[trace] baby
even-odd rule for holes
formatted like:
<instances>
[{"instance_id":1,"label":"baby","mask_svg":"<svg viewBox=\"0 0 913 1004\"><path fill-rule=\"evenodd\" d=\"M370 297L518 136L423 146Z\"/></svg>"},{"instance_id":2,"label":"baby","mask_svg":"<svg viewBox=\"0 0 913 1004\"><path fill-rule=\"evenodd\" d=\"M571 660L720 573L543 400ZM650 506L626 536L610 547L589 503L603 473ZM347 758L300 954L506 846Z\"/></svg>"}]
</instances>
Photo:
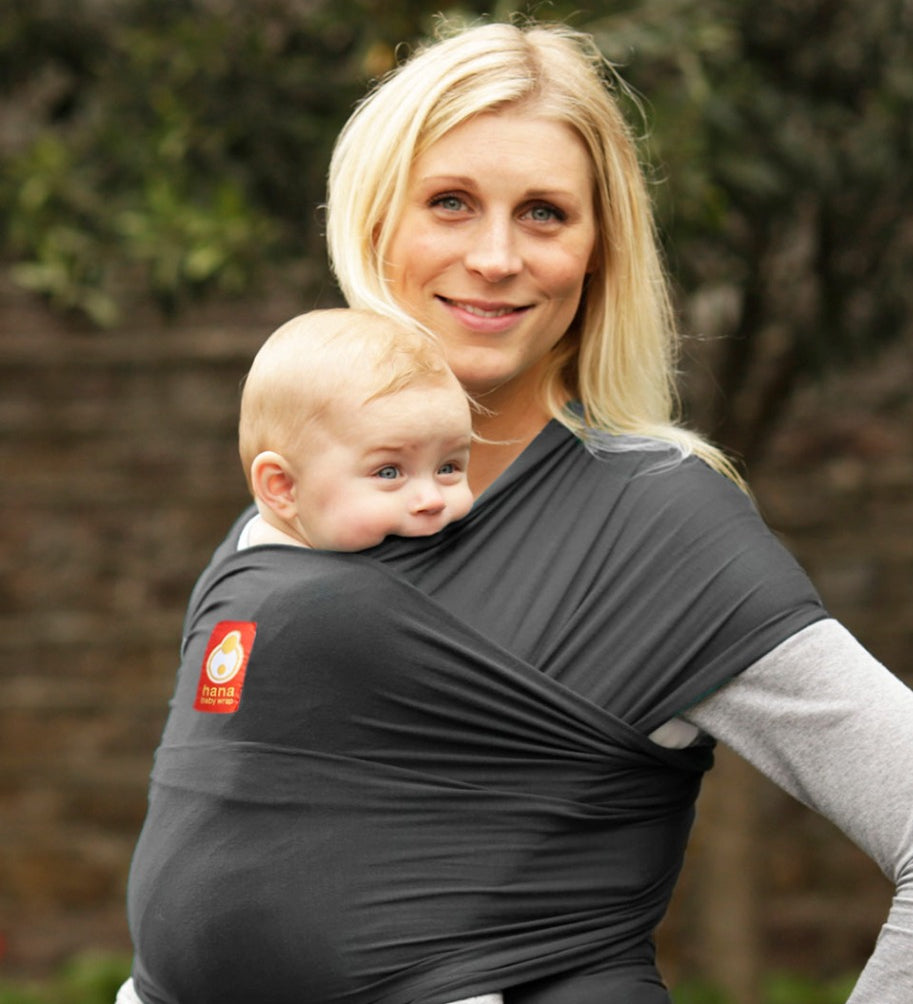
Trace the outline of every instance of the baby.
<instances>
[{"instance_id":1,"label":"baby","mask_svg":"<svg viewBox=\"0 0 913 1004\"><path fill-rule=\"evenodd\" d=\"M386 317L361 310L333 309L301 314L280 327L258 351L244 385L239 426L239 452L259 515L246 526L240 546L277 543L340 551L357 551L377 545L388 535L419 536L434 534L469 511L473 501L466 476L472 431L468 398L433 340Z\"/></svg>"},{"instance_id":2,"label":"baby","mask_svg":"<svg viewBox=\"0 0 913 1004\"><path fill-rule=\"evenodd\" d=\"M239 426L239 452L259 512L242 533L239 547L275 543L341 551L356 551L376 545L388 535L419 536L432 534L468 513L473 501L466 475L472 432L468 398L435 344L425 336L385 317L360 310L333 309L301 315L284 324L265 342L255 358L244 385ZM495 993L458 1001L453 1004L502 1004L502 995Z\"/></svg>"},{"instance_id":3,"label":"baby","mask_svg":"<svg viewBox=\"0 0 913 1004\"><path fill-rule=\"evenodd\" d=\"M239 429L239 451L258 512L242 531L239 549L259 544L276 544L339 551L356 551L378 545L387 535L420 536L432 534L467 514L473 502L466 475L472 432L469 400L432 338L383 316L362 311L337 309L307 313L284 324L265 342L255 358L243 389ZM210 679L236 671L239 654L236 630L225 634L216 660L208 659L203 666ZM131 977L121 987L115 1004L143 1004ZM504 1004L500 993L491 993L452 1004ZM198 715L212 709L194 707Z\"/></svg>"}]
</instances>

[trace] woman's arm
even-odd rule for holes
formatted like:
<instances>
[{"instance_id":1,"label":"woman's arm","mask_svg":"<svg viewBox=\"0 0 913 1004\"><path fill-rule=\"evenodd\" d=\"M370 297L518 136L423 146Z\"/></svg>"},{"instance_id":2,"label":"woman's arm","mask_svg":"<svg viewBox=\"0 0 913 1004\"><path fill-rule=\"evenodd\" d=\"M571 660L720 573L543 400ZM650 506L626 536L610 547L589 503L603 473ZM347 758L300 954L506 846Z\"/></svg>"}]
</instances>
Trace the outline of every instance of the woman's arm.
<instances>
[{"instance_id":1,"label":"woman's arm","mask_svg":"<svg viewBox=\"0 0 913 1004\"><path fill-rule=\"evenodd\" d=\"M682 717L731 747L788 792L835 823L876 861L895 886L893 905L873 953L848 1004L909 1004L913 999L913 692L881 665L835 620L815 623L786 641L712 696L691 709Z\"/></svg>"}]
</instances>

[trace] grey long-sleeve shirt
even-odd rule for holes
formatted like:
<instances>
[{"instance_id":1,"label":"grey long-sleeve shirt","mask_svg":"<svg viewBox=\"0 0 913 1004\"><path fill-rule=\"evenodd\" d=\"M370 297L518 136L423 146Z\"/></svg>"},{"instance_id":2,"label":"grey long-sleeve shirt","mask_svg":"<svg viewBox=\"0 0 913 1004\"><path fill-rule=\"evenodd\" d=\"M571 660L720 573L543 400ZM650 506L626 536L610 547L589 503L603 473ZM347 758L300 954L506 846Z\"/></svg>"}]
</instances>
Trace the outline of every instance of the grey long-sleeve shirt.
<instances>
[{"instance_id":1,"label":"grey long-sleeve shirt","mask_svg":"<svg viewBox=\"0 0 913 1004\"><path fill-rule=\"evenodd\" d=\"M909 1004L913 999L913 692L879 663L835 620L823 620L803 629L682 717L727 745L789 793L833 822L874 859L895 886L894 902L873 951L848 1004Z\"/></svg>"}]
</instances>

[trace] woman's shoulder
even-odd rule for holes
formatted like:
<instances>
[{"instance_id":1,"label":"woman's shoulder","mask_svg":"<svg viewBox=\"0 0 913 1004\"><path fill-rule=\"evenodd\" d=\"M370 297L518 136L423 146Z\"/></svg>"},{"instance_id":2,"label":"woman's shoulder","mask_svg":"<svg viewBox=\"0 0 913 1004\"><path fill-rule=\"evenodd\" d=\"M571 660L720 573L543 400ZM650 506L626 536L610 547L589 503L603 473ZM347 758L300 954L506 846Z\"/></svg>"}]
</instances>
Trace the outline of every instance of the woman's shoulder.
<instances>
[{"instance_id":1,"label":"woman's shoulder","mask_svg":"<svg viewBox=\"0 0 913 1004\"><path fill-rule=\"evenodd\" d=\"M478 500L468 518L451 530L455 545L477 533L489 540L494 532L511 542L546 532L581 541L612 541L620 534L628 537L656 531L666 535L682 533L701 536L716 523L761 522L752 499L738 484L700 457L670 442L647 437L617 436L588 429L574 431L554 420L511 469Z\"/></svg>"},{"instance_id":2,"label":"woman's shoulder","mask_svg":"<svg viewBox=\"0 0 913 1004\"><path fill-rule=\"evenodd\" d=\"M717 469L686 446L656 437L612 434L585 428L576 438L577 446L569 461L596 486L610 486L641 505L655 504L664 508L680 509L686 507L721 506L754 511L754 503L749 493L722 469Z\"/></svg>"}]
</instances>

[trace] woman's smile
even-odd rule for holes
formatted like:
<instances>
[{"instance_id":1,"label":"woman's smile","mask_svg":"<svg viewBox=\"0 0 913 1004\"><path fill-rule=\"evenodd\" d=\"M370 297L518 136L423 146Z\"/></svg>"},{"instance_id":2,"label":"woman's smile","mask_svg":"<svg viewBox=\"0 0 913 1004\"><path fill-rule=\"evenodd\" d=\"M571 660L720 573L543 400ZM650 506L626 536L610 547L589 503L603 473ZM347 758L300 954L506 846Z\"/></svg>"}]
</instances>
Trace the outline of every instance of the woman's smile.
<instances>
[{"instance_id":1,"label":"woman's smile","mask_svg":"<svg viewBox=\"0 0 913 1004\"><path fill-rule=\"evenodd\" d=\"M467 326L490 331L497 330L505 330L521 319L530 308L526 306L516 306L508 304L473 301L462 299L453 299L442 296L437 297L444 304ZM468 313L469 318L460 316Z\"/></svg>"},{"instance_id":2,"label":"woman's smile","mask_svg":"<svg viewBox=\"0 0 913 1004\"><path fill-rule=\"evenodd\" d=\"M590 163L583 143L569 126L537 115L533 108L480 115L452 129L415 160L404 211L394 230L387 252L388 278L398 303L435 332L443 342L450 364L469 392L485 395L497 387L502 395L529 391L552 349L565 335L577 312L585 278L591 266L596 235Z\"/></svg>"}]
</instances>

